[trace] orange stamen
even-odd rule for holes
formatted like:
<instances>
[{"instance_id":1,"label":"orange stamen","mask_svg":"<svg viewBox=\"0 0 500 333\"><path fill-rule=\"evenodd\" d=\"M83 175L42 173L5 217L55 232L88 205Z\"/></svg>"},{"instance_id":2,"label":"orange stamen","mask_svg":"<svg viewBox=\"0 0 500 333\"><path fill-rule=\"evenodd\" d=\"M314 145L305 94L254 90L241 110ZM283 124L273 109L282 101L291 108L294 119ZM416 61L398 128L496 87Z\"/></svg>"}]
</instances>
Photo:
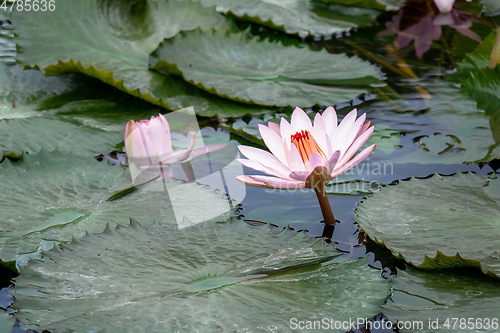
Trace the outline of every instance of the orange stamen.
<instances>
[{"instance_id":1,"label":"orange stamen","mask_svg":"<svg viewBox=\"0 0 500 333\"><path fill-rule=\"evenodd\" d=\"M303 161L306 166L312 153L314 152L319 154L326 162L327 158L325 154L318 145L308 130L302 130L299 132L294 133L296 134L291 135L291 142L296 146Z\"/></svg>"}]
</instances>

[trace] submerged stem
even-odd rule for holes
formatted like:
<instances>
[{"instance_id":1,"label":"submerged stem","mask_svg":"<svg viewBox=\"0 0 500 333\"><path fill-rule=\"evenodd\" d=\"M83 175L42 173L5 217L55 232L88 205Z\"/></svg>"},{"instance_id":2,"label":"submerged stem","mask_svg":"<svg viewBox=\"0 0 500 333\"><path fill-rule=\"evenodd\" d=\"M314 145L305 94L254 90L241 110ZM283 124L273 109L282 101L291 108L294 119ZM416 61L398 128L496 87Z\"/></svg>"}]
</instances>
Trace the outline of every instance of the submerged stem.
<instances>
[{"instance_id":1,"label":"submerged stem","mask_svg":"<svg viewBox=\"0 0 500 333\"><path fill-rule=\"evenodd\" d=\"M326 224L332 224L336 223L333 212L330 205L325 189L325 185L318 185L320 186L315 186L314 189L318 199L322 213L325 223Z\"/></svg>"}]
</instances>

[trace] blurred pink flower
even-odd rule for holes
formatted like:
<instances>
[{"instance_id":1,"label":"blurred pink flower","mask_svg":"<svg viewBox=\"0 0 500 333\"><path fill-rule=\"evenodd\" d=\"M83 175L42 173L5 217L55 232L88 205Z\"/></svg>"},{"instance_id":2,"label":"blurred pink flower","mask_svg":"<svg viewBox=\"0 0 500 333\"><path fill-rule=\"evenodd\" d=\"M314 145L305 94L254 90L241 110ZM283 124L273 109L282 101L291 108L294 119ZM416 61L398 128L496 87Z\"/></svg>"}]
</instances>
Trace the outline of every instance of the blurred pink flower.
<instances>
[{"instance_id":1,"label":"blurred pink flower","mask_svg":"<svg viewBox=\"0 0 500 333\"><path fill-rule=\"evenodd\" d=\"M398 14L392 17L392 21L386 23L386 29L378 34L381 36L393 34L397 34L396 45L399 48L403 48L409 45L414 40L415 51L418 58L422 58L423 54L428 51L433 41L438 40L441 36L443 24L454 28L462 34L481 43L481 38L475 33L468 28L473 24L469 16L457 10L450 8L449 13L440 13L437 15L431 11L421 18L414 24L404 30L400 30L401 22L403 15L403 10L400 10Z\"/></svg>"},{"instance_id":2,"label":"blurred pink flower","mask_svg":"<svg viewBox=\"0 0 500 333\"><path fill-rule=\"evenodd\" d=\"M370 146L357 155L355 155L373 133L374 127L370 127L371 121L365 123L366 113L357 119L357 113L356 109L350 112L338 126L337 123L337 115L333 107L328 107L323 114L316 114L313 125L305 112L297 106L292 115L290 123L282 117L280 125L270 122L267 126L259 125L260 134L271 153L260 149L246 146L238 146L239 150L247 159L241 159L237 161L250 168L265 173L271 176L255 175L248 175L238 176L237 179L249 185L258 187L286 189L315 188L322 187L331 180L363 161L374 149L375 145Z\"/></svg>"},{"instance_id":3,"label":"blurred pink flower","mask_svg":"<svg viewBox=\"0 0 500 333\"><path fill-rule=\"evenodd\" d=\"M125 148L129 164L133 164L140 170L159 175L163 178L171 177L170 169L168 165L176 162L185 163L198 156L223 148L227 144L220 144L210 145L194 148L197 136L193 133L191 141L187 149L173 150L172 145L170 128L168 122L162 114L156 117L153 117L149 120L141 120L138 122L131 120L127 123L125 133Z\"/></svg>"},{"instance_id":4,"label":"blurred pink flower","mask_svg":"<svg viewBox=\"0 0 500 333\"><path fill-rule=\"evenodd\" d=\"M435 3L437 7L441 13L448 13L452 11L453 6L455 2L455 0L434 0ZM470 2L473 0L467 0L466 1Z\"/></svg>"}]
</instances>

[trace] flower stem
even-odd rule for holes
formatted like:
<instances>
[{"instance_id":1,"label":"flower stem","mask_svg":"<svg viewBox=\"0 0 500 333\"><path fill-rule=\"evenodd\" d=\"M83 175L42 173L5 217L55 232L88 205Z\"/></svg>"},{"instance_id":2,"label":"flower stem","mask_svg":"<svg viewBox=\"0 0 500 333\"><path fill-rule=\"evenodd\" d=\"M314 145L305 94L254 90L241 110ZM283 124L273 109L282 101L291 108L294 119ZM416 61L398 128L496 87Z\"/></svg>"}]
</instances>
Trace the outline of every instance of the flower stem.
<instances>
[{"instance_id":1,"label":"flower stem","mask_svg":"<svg viewBox=\"0 0 500 333\"><path fill-rule=\"evenodd\" d=\"M187 177L187 181L190 183L195 182L196 179L193 168L190 162L188 161L189 162L180 163L182 168L184 172Z\"/></svg>"},{"instance_id":2,"label":"flower stem","mask_svg":"<svg viewBox=\"0 0 500 333\"><path fill-rule=\"evenodd\" d=\"M335 224L336 222L334 215L332 210L325 190L325 186L322 184L323 185L315 186L314 189L316 194L319 202L322 213L325 223L326 224Z\"/></svg>"}]
</instances>

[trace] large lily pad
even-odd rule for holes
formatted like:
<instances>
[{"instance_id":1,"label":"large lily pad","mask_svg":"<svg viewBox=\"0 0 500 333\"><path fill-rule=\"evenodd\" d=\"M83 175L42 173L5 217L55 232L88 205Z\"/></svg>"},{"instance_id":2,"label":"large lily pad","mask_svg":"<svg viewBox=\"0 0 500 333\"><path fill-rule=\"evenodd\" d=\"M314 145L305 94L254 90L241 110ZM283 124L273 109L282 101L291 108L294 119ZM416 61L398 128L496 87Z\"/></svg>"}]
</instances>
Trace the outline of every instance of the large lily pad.
<instances>
[{"instance_id":1,"label":"large lily pad","mask_svg":"<svg viewBox=\"0 0 500 333\"><path fill-rule=\"evenodd\" d=\"M92 92L92 88L102 88L95 85L89 85L88 80L79 80L75 76L45 77L37 70L23 70L18 66L0 63L0 75L2 79L0 83L0 155L7 153L19 154L25 152L32 154L36 153L43 149L50 151L54 149L84 155L106 153L114 149L116 145L123 140L123 125L128 119L122 119L119 127L110 128L97 121L90 124L89 111L86 116L74 117L75 113L80 113L84 104L94 112L101 111L114 107L114 114L133 116L130 105L135 106L133 112L149 111L149 116L152 108L147 102L140 105L121 100L116 94L111 95L108 90L107 99L99 98L98 93ZM56 116L55 112L67 113L71 111L73 116Z\"/></svg>"},{"instance_id":2,"label":"large lily pad","mask_svg":"<svg viewBox=\"0 0 500 333\"><path fill-rule=\"evenodd\" d=\"M335 264L330 259L340 253L319 239L312 239L302 234L287 230L280 232L267 227L252 227L242 222L226 224L203 224L180 230L174 228L166 221L164 226L153 225L143 228L134 222L127 228L107 228L102 234L88 235L79 240L44 253L43 261L32 261L16 280L15 305L20 311L16 314L23 328L48 329L55 333L85 327L86 331L110 332L125 331L161 332L178 330L211 332L224 331L257 331L272 330L291 333L290 318L301 320L320 319L324 317L347 321L351 318L367 318L377 313L388 292L389 285L381 278L378 271L368 268L365 260Z\"/></svg>"},{"instance_id":3,"label":"large lily pad","mask_svg":"<svg viewBox=\"0 0 500 333\"><path fill-rule=\"evenodd\" d=\"M500 284L496 281L486 277L477 276L476 272L450 271L442 271L429 273L408 267L405 271L398 270L397 277L393 281L393 293L390 299L383 307L383 312L393 322L399 321L401 326L406 325L407 329L400 332L417 332L421 333L442 332L498 332L500 325L498 315L498 304L500 300Z\"/></svg>"},{"instance_id":4,"label":"large lily pad","mask_svg":"<svg viewBox=\"0 0 500 333\"><path fill-rule=\"evenodd\" d=\"M268 40L259 40L246 34L217 31L206 32L197 30L192 32L180 33L175 37L164 41L152 56L151 63L153 69L172 72L183 76L185 80L210 92L239 101L268 105L286 106L290 105L306 107L317 104L324 105L332 105L350 100L366 91L370 83L376 82L381 73L372 65L356 57L349 58L344 54L329 54L326 50L314 51L304 47L290 46L286 47L280 43L273 43Z\"/></svg>"},{"instance_id":5,"label":"large lily pad","mask_svg":"<svg viewBox=\"0 0 500 333\"><path fill-rule=\"evenodd\" d=\"M329 4L312 1L302 0L272 1L274 0L250 0L246 1L230 0L202 0L203 4L211 6L215 5L217 10L226 14L230 13L240 18L265 25L270 27L279 29L290 34L297 34L303 38L309 35L320 36L326 36L347 31L357 27L370 25L374 19L378 16L379 12L375 10L350 6L345 6L337 4Z\"/></svg>"},{"instance_id":6,"label":"large lily pad","mask_svg":"<svg viewBox=\"0 0 500 333\"><path fill-rule=\"evenodd\" d=\"M35 252L39 246L52 246L54 241L69 241L73 237L80 237L87 232L101 232L108 222L113 227L117 224L127 224L130 217L142 218L144 225L160 219L176 221L175 217L185 215L192 221L204 221L205 217L214 212L221 214L229 210L229 202L210 190L192 183L180 185L173 180L166 183L168 191L149 191L145 188L112 201L106 201L114 192L131 187L130 171L119 164L113 166L106 162L98 162L92 157L84 158L56 151L49 153L42 151L36 156L24 155L20 161L15 163L7 160L0 164L0 182L3 188L1 204L2 216L0 220L0 258L4 261L17 260L18 264L23 264L26 258L22 254ZM171 206L175 200L175 211Z\"/></svg>"},{"instance_id":7,"label":"large lily pad","mask_svg":"<svg viewBox=\"0 0 500 333\"><path fill-rule=\"evenodd\" d=\"M0 155L11 153L19 154L25 152L32 154L37 153L43 149L50 151L57 149L65 153L72 152L76 154L90 156L109 152L115 149L115 146L123 140L123 132L112 131L112 132L84 125L79 121L62 119L57 117L33 117L35 118L15 119L6 119L0 120Z\"/></svg>"},{"instance_id":8,"label":"large lily pad","mask_svg":"<svg viewBox=\"0 0 500 333\"><path fill-rule=\"evenodd\" d=\"M385 187L357 207L357 220L361 227L373 240L386 246L396 255L417 267L427 269L458 267L477 267L490 276L500 278L500 261L498 255L500 248L500 178L492 179L471 174L459 173L451 177L443 177L436 175L428 179L419 180L401 181L397 185Z\"/></svg>"},{"instance_id":9,"label":"large lily pad","mask_svg":"<svg viewBox=\"0 0 500 333\"><path fill-rule=\"evenodd\" d=\"M73 90L75 85L71 77L44 77L39 71L33 70L23 70L19 66L13 65L9 65L0 62L0 76L2 79L0 82L0 119L15 118L22 118L42 115L38 110L38 102Z\"/></svg>"},{"instance_id":10,"label":"large lily pad","mask_svg":"<svg viewBox=\"0 0 500 333\"><path fill-rule=\"evenodd\" d=\"M235 103L227 103L187 84L179 78L162 74L148 70L148 56L164 38L173 36L182 30L217 27L226 29L230 24L223 15L192 0L128 1L68 0L57 4L57 10L50 12L33 11L14 12L11 19L14 25L19 52L17 59L26 66L38 68L47 75L56 75L69 72L80 72L98 79L134 96L141 98L149 102L174 110L193 105L199 114L210 116L217 114L224 116L240 115L253 112L261 112L260 108L246 106Z\"/></svg>"}]
</instances>

